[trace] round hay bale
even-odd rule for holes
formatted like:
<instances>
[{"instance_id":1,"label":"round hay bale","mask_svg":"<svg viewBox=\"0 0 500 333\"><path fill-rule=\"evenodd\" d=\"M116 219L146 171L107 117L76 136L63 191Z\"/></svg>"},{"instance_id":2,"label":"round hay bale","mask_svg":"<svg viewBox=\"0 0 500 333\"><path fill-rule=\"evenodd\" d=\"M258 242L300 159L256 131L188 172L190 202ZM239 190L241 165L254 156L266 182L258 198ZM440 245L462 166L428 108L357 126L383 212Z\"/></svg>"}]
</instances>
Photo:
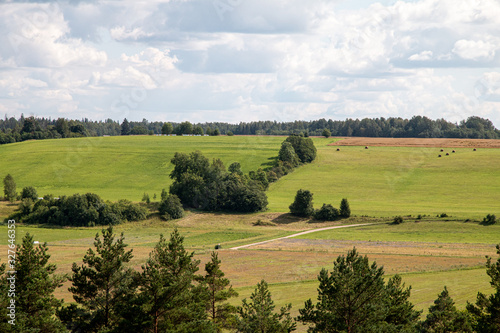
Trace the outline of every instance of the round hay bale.
<instances>
[{"instance_id":1,"label":"round hay bale","mask_svg":"<svg viewBox=\"0 0 500 333\"><path fill-rule=\"evenodd\" d=\"M476 151L476 148L474 148L473 151Z\"/></svg>"},{"instance_id":2,"label":"round hay bale","mask_svg":"<svg viewBox=\"0 0 500 333\"><path fill-rule=\"evenodd\" d=\"M446 153L446 156L449 156L449 153Z\"/></svg>"},{"instance_id":3,"label":"round hay bale","mask_svg":"<svg viewBox=\"0 0 500 333\"><path fill-rule=\"evenodd\" d=\"M455 150L453 150L452 153L455 153Z\"/></svg>"},{"instance_id":4,"label":"round hay bale","mask_svg":"<svg viewBox=\"0 0 500 333\"><path fill-rule=\"evenodd\" d=\"M442 149L439 151L443 152L445 150Z\"/></svg>"},{"instance_id":5,"label":"round hay bale","mask_svg":"<svg viewBox=\"0 0 500 333\"><path fill-rule=\"evenodd\" d=\"M365 149L368 149L368 146L365 146Z\"/></svg>"},{"instance_id":6,"label":"round hay bale","mask_svg":"<svg viewBox=\"0 0 500 333\"><path fill-rule=\"evenodd\" d=\"M336 151L340 151L340 148L337 148Z\"/></svg>"},{"instance_id":7,"label":"round hay bale","mask_svg":"<svg viewBox=\"0 0 500 333\"><path fill-rule=\"evenodd\" d=\"M441 153L439 156L438 154L438 157L442 157Z\"/></svg>"}]
</instances>

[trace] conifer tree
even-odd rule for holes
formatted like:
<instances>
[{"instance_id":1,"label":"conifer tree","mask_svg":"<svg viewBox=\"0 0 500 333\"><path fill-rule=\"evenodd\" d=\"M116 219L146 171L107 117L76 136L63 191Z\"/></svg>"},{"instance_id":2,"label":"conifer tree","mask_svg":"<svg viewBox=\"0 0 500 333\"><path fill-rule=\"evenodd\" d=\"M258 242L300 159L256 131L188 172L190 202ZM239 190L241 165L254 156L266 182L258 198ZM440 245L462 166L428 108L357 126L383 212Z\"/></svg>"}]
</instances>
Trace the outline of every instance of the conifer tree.
<instances>
[{"instance_id":1,"label":"conifer tree","mask_svg":"<svg viewBox=\"0 0 500 333\"><path fill-rule=\"evenodd\" d=\"M351 213L350 207L347 199L345 198L344 198L341 200L339 212L340 216L346 218L350 217Z\"/></svg>"},{"instance_id":2,"label":"conifer tree","mask_svg":"<svg viewBox=\"0 0 500 333\"><path fill-rule=\"evenodd\" d=\"M429 313L421 326L421 332L426 333L472 332L472 328L470 323L466 314L457 310L451 297L450 296L446 286L445 286L443 291L429 308Z\"/></svg>"},{"instance_id":3,"label":"conifer tree","mask_svg":"<svg viewBox=\"0 0 500 333\"><path fill-rule=\"evenodd\" d=\"M476 304L467 303L467 311L473 316L475 325L474 328L477 332L486 333L500 332L500 255L497 259L496 262L492 262L492 257L487 256L486 270L491 279L490 283L496 292L488 296L480 292L477 295ZM500 254L500 243L496 247L498 256Z\"/></svg>"},{"instance_id":4,"label":"conifer tree","mask_svg":"<svg viewBox=\"0 0 500 333\"><path fill-rule=\"evenodd\" d=\"M251 301L249 303L245 298L242 303L242 306L238 308L239 318L238 317L237 331L243 333L253 333L257 332L262 333L285 333L295 331L296 325L290 315L291 303L281 308L279 313L274 312L275 306L272 300L270 291L268 289L268 284L263 280L256 286L255 290L250 297Z\"/></svg>"},{"instance_id":5,"label":"conifer tree","mask_svg":"<svg viewBox=\"0 0 500 333\"><path fill-rule=\"evenodd\" d=\"M207 308L208 312L208 316L216 328L217 332L221 332L224 328L228 329L234 326L236 308L227 303L220 304L232 297L238 296L238 294L232 287L229 280L223 276L225 276L220 267L221 260L218 257L217 252L212 252L211 257L211 261L205 264L205 268L206 274L203 279L203 283L208 295L208 304Z\"/></svg>"},{"instance_id":6,"label":"conifer tree","mask_svg":"<svg viewBox=\"0 0 500 333\"><path fill-rule=\"evenodd\" d=\"M6 308L10 305L9 288L9 284L7 277L5 273L6 269L6 264L4 263L0 265L0 332L8 332L12 329L12 325L7 322L12 319L8 316L10 312L10 309Z\"/></svg>"},{"instance_id":7,"label":"conifer tree","mask_svg":"<svg viewBox=\"0 0 500 333\"><path fill-rule=\"evenodd\" d=\"M199 261L193 259L194 253L188 253L183 247L183 238L175 228L168 243L161 234L160 239L150 254L146 264L142 266L141 283L140 289L145 298L144 311L148 314L151 332L163 332L175 329L181 331L214 332L210 322L207 318L205 293L202 288L194 284L196 278L199 278L195 274L198 270Z\"/></svg>"},{"instance_id":8,"label":"conifer tree","mask_svg":"<svg viewBox=\"0 0 500 333\"><path fill-rule=\"evenodd\" d=\"M12 327L15 332L65 332L64 326L59 319L54 317L57 308L62 305L62 300L56 299L53 294L56 288L60 287L67 277L54 274L57 266L49 263L50 256L47 252L48 248L46 243L35 246L33 236L28 233L22 238L22 243L17 252L17 259L15 265L15 287L16 325Z\"/></svg>"},{"instance_id":9,"label":"conifer tree","mask_svg":"<svg viewBox=\"0 0 500 333\"><path fill-rule=\"evenodd\" d=\"M72 286L68 290L73 293L74 299L82 308L72 307L73 313L60 313L68 327L73 326L84 327L83 331L95 332L100 330L111 331L120 325L124 318L120 314L127 302L134 294L134 279L138 273L125 266L133 257L132 250L126 251L127 244L125 244L123 233L115 242L115 235L112 227L102 230L102 238L96 233L94 244L95 250L89 248L83 259L83 263L80 267L74 262L72 268L73 273L70 279Z\"/></svg>"}]
</instances>

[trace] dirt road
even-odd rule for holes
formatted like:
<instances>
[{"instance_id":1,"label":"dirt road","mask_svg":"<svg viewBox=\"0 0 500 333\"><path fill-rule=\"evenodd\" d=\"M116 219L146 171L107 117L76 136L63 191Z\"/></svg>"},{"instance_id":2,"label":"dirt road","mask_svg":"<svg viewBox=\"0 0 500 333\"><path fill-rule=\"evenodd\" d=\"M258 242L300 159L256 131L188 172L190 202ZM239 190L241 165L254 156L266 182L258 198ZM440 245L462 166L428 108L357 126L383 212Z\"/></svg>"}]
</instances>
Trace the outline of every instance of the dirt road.
<instances>
[{"instance_id":1,"label":"dirt road","mask_svg":"<svg viewBox=\"0 0 500 333\"><path fill-rule=\"evenodd\" d=\"M237 250L250 247L267 243L275 241L294 237L303 235L320 231L335 229L341 228L356 227L370 225L376 224L374 223L366 223L364 224L358 224L341 226L337 226L327 227L310 230L305 231L297 233L287 236L259 242L244 245L231 248L229 249L232 250Z\"/></svg>"}]
</instances>

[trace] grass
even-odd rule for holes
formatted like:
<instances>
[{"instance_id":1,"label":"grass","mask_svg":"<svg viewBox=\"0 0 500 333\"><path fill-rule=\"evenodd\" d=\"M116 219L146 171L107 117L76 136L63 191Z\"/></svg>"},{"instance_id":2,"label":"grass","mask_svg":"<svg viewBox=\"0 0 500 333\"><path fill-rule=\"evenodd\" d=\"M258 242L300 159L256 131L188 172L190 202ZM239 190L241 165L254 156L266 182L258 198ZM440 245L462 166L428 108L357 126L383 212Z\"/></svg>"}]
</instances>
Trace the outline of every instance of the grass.
<instances>
[{"instance_id":1,"label":"grass","mask_svg":"<svg viewBox=\"0 0 500 333\"><path fill-rule=\"evenodd\" d=\"M220 158L227 167L234 162L240 162L245 173L266 166L278 153L283 138L277 137L240 136L236 137L169 137L147 136L129 136L127 137L105 137L31 141L0 146L0 168L3 174L12 173L19 190L26 186L34 186L40 195L48 194L63 195L78 193L94 192L108 200L128 199L134 201L140 201L144 192L150 193L151 198L155 192L159 196L163 188L167 189L171 183L169 176L173 166L170 162L175 152L189 153L199 149L209 159Z\"/></svg>"},{"instance_id":2,"label":"grass","mask_svg":"<svg viewBox=\"0 0 500 333\"><path fill-rule=\"evenodd\" d=\"M495 244L500 241L500 225L483 226L477 223L466 223L462 221L452 221L440 222L439 219L435 219L420 222L408 221L398 225L387 224L366 226L352 229L329 230L312 233L296 237L302 239L350 240L369 241L415 242L463 243L472 243Z\"/></svg>"},{"instance_id":3,"label":"grass","mask_svg":"<svg viewBox=\"0 0 500 333\"><path fill-rule=\"evenodd\" d=\"M500 196L500 174L497 169L500 162L500 149L480 149L475 152L468 148L456 148L456 153L438 159L439 148L391 147L371 147L368 151L361 147L342 147L341 151L336 151L336 147L326 145L338 139L313 138L319 154L313 163L301 167L270 186L268 193L270 212L287 212L297 190L301 188L314 192L315 207L320 207L322 203L331 203L337 207L343 197L348 198L353 214L360 216L429 215L433 216L444 213L454 217L481 219L488 214L495 214ZM76 193L94 192L109 200L127 199L139 202L144 192L159 196L163 188L167 189L172 182L168 176L172 168L170 161L175 152L190 152L200 149L209 159L220 158L227 166L236 161L240 162L244 172L271 165L279 150L283 137L252 136L214 137L180 137L130 136L31 141L0 146L0 169L4 174L11 173L16 181L19 190L26 186L34 186L40 194L66 195Z\"/></svg>"},{"instance_id":4,"label":"grass","mask_svg":"<svg viewBox=\"0 0 500 333\"><path fill-rule=\"evenodd\" d=\"M311 164L303 166L270 187L268 194L270 211L286 211L288 206L292 202L298 189L309 189L314 195L315 207L319 208L323 203L331 203L338 207L342 198L348 198L353 214L375 216L414 215L423 214L435 216L442 213L457 217L470 218L481 218L497 209L500 196L500 174L497 169L500 162L500 149L481 149L475 152L468 148L456 149L456 153L446 157L438 158L439 148L389 147L370 147L369 151L361 147L342 147L341 151L336 151L337 146L326 146L332 139L314 138L315 144L318 150L318 158Z\"/></svg>"}]
</instances>

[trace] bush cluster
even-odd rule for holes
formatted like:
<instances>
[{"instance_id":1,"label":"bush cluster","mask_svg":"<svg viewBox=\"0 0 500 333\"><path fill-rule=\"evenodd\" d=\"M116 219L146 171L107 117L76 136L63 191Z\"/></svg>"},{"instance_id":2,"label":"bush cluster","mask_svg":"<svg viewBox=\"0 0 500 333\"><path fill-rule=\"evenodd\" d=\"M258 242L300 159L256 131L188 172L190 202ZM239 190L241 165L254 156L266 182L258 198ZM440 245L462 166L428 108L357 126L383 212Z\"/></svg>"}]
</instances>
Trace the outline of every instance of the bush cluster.
<instances>
[{"instance_id":1,"label":"bush cluster","mask_svg":"<svg viewBox=\"0 0 500 333\"><path fill-rule=\"evenodd\" d=\"M146 218L148 211L144 208L127 200L121 200L115 203L104 201L97 195L92 193L88 193L83 195L78 194L56 198L50 195L46 196L42 199L24 198L19 205L17 211L8 219L15 219L20 222L28 224L47 224L65 226L79 226L112 225L121 223L124 221L138 221Z\"/></svg>"},{"instance_id":2,"label":"bush cluster","mask_svg":"<svg viewBox=\"0 0 500 333\"><path fill-rule=\"evenodd\" d=\"M324 203L322 207L318 210L314 210L313 205L313 195L310 191L301 189L297 191L297 192L293 203L289 207L291 214L296 216L307 217L313 216L315 220L328 221L332 221L336 220L340 218L346 218L350 217L351 213L349 204L346 198L342 199L340 204L340 208L338 209L329 204Z\"/></svg>"}]
</instances>

